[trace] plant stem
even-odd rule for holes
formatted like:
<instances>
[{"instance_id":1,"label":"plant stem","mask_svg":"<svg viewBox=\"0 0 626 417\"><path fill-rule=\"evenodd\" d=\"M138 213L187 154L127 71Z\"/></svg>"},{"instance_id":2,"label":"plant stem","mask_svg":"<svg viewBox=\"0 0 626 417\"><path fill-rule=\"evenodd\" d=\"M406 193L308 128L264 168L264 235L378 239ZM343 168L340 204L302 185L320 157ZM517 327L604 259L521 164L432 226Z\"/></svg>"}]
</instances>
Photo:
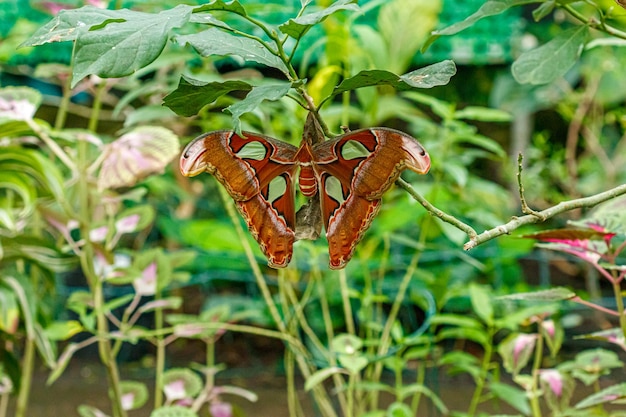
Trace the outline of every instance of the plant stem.
<instances>
[{"instance_id":1,"label":"plant stem","mask_svg":"<svg viewBox=\"0 0 626 417\"><path fill-rule=\"evenodd\" d=\"M541 411L539 401L539 373L543 359L544 338L541 332L537 332L537 342L535 348L535 355L532 370L532 381L530 403L533 417L541 417ZM538 325L540 329L542 324L540 321Z\"/></svg>"},{"instance_id":2,"label":"plant stem","mask_svg":"<svg viewBox=\"0 0 626 417\"><path fill-rule=\"evenodd\" d=\"M485 349L481 366L479 378L476 383L476 387L473 394L468 411L468 416L473 417L476 413L483 391L492 359L493 349L493 340L494 332L492 328L489 328L488 341L484 347Z\"/></svg>"},{"instance_id":3,"label":"plant stem","mask_svg":"<svg viewBox=\"0 0 626 417\"><path fill-rule=\"evenodd\" d=\"M112 403L113 417L126 417L128 413L122 408L119 372L111 347L111 343L107 336L109 332L108 325L104 309L103 283L94 271L94 261L95 255L93 246L88 238L92 207L90 195L90 186L87 173L88 167L87 149L88 143L82 139L77 144L79 166L78 185L80 220L80 231L85 243L83 250L80 254L81 267L89 285L93 296L98 340L98 348L101 361L106 368L109 384L109 396Z\"/></svg>"},{"instance_id":4,"label":"plant stem","mask_svg":"<svg viewBox=\"0 0 626 417\"><path fill-rule=\"evenodd\" d=\"M624 313L624 301L622 296L620 283L618 280L614 280L612 284L615 300L616 301L617 311L619 315L620 326L625 337L626 337L626 317Z\"/></svg>"},{"instance_id":5,"label":"plant stem","mask_svg":"<svg viewBox=\"0 0 626 417\"><path fill-rule=\"evenodd\" d=\"M341 292L341 296L343 305L346 327L348 333L354 335L355 333L355 325L351 306L350 299L349 289L347 283L347 277L344 269L340 269L339 273Z\"/></svg>"},{"instance_id":6,"label":"plant stem","mask_svg":"<svg viewBox=\"0 0 626 417\"><path fill-rule=\"evenodd\" d=\"M35 355L35 342L32 338L28 337L25 341L24 351L22 360L21 373L22 377L17 399L16 404L16 417L26 417L30 391L32 383L32 379Z\"/></svg>"},{"instance_id":7,"label":"plant stem","mask_svg":"<svg viewBox=\"0 0 626 417\"><path fill-rule=\"evenodd\" d=\"M163 394L164 380L163 380L165 369L165 355L166 357L164 335L161 334L156 336L156 355L155 378L154 405L156 409L163 405ZM159 308L155 312L155 330L159 330L163 329L164 320L163 313L163 309ZM160 300L162 297L161 291L157 282L157 290L155 294L155 300Z\"/></svg>"}]
</instances>

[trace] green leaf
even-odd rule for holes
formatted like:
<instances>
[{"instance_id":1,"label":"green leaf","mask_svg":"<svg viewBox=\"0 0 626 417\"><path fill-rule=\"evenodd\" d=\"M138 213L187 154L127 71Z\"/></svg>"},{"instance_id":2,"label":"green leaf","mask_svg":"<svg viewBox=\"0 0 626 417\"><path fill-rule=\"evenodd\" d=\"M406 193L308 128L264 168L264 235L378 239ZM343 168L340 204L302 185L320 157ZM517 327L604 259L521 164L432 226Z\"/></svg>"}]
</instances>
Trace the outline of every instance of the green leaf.
<instances>
[{"instance_id":1,"label":"green leaf","mask_svg":"<svg viewBox=\"0 0 626 417\"><path fill-rule=\"evenodd\" d=\"M176 41L182 45L189 44L201 55L205 57L212 56L236 56L247 61L253 61L279 70L288 76L289 72L287 67L283 61L273 52L257 40L230 34L216 28L211 28L201 32L187 35L181 35L176 37Z\"/></svg>"},{"instance_id":2,"label":"green leaf","mask_svg":"<svg viewBox=\"0 0 626 417\"><path fill-rule=\"evenodd\" d=\"M545 44L535 49L523 53L512 65L512 73L517 82L524 84L531 84L536 85L549 83L566 74L569 69L574 65L578 58L589 35L589 30L587 26L582 25L561 32Z\"/></svg>"},{"instance_id":3,"label":"green leaf","mask_svg":"<svg viewBox=\"0 0 626 417\"><path fill-rule=\"evenodd\" d=\"M357 374L367 366L369 362L365 356L358 355L338 354L338 360L339 364L347 370L350 374L355 375Z\"/></svg>"},{"instance_id":4,"label":"green leaf","mask_svg":"<svg viewBox=\"0 0 626 417\"><path fill-rule=\"evenodd\" d=\"M333 338L331 342L331 347L333 352L348 355L352 355L360 351L363 346L363 342L362 339L354 335L348 334L340 334Z\"/></svg>"},{"instance_id":5,"label":"green leaf","mask_svg":"<svg viewBox=\"0 0 626 417\"><path fill-rule=\"evenodd\" d=\"M430 389L423 384L419 383L414 383L412 384L404 385L400 390L400 398L404 400L411 395L418 393L422 394L428 397L443 415L448 415L448 409L440 398Z\"/></svg>"},{"instance_id":6,"label":"green leaf","mask_svg":"<svg viewBox=\"0 0 626 417\"><path fill-rule=\"evenodd\" d=\"M168 406L162 407L153 411L150 415L150 417L198 417L197 413L190 409L179 405L172 406Z\"/></svg>"},{"instance_id":7,"label":"green leaf","mask_svg":"<svg viewBox=\"0 0 626 417\"><path fill-rule=\"evenodd\" d=\"M593 394L587 397L575 405L576 409L588 408L596 405L609 403L619 399L623 399L626 398L626 383L616 384Z\"/></svg>"},{"instance_id":8,"label":"green leaf","mask_svg":"<svg viewBox=\"0 0 626 417\"><path fill-rule=\"evenodd\" d=\"M186 398L192 398L199 394L202 389L203 385L202 379L198 374L187 368L172 368L163 373L163 388L166 393L171 392L172 398L167 399L171 401ZM167 389L170 384L175 388Z\"/></svg>"},{"instance_id":9,"label":"green leaf","mask_svg":"<svg viewBox=\"0 0 626 417\"><path fill-rule=\"evenodd\" d=\"M192 11L195 13L205 12L212 11L225 11L237 14L243 17L247 16L247 12L240 2L236 0L226 2L222 0L214 0L214 1L196 8Z\"/></svg>"},{"instance_id":10,"label":"green leaf","mask_svg":"<svg viewBox=\"0 0 626 417\"><path fill-rule=\"evenodd\" d=\"M249 91L254 87L243 81L236 81L232 80L221 82L204 82L191 79L186 77L182 77L176 90L167 95L163 100L164 104L177 114L183 116L191 116L195 115L206 105L212 103L220 97L234 91Z\"/></svg>"},{"instance_id":11,"label":"green leaf","mask_svg":"<svg viewBox=\"0 0 626 417\"><path fill-rule=\"evenodd\" d=\"M19 322L19 306L17 298L13 291L3 286L0 286L0 331L10 334L15 334L18 328Z\"/></svg>"},{"instance_id":12,"label":"green leaf","mask_svg":"<svg viewBox=\"0 0 626 417\"><path fill-rule=\"evenodd\" d=\"M556 0L548 0L538 6L532 13L533 19L537 22L552 13L555 8L556 4Z\"/></svg>"},{"instance_id":13,"label":"green leaf","mask_svg":"<svg viewBox=\"0 0 626 417\"><path fill-rule=\"evenodd\" d=\"M443 35L453 35L473 25L478 21L483 18L503 13L508 9L512 7L526 4L542 2L544 0L489 0L482 4L482 6L474 13L462 21L458 22L439 30L433 31L432 37L428 39L423 48L426 49L434 40Z\"/></svg>"},{"instance_id":14,"label":"green leaf","mask_svg":"<svg viewBox=\"0 0 626 417\"><path fill-rule=\"evenodd\" d=\"M80 417L101 417L106 415L105 413L98 409L92 406L86 405L82 405L78 406L77 411Z\"/></svg>"},{"instance_id":15,"label":"green leaf","mask_svg":"<svg viewBox=\"0 0 626 417\"><path fill-rule=\"evenodd\" d=\"M517 410L525 415L530 415L531 411L528 399L524 391L512 386L496 382L491 382L489 386L490 391L498 398L510 405Z\"/></svg>"},{"instance_id":16,"label":"green leaf","mask_svg":"<svg viewBox=\"0 0 626 417\"><path fill-rule=\"evenodd\" d=\"M384 417L413 417L414 415L410 407L406 404L399 402L394 402L388 407Z\"/></svg>"},{"instance_id":17,"label":"green leaf","mask_svg":"<svg viewBox=\"0 0 626 417\"><path fill-rule=\"evenodd\" d=\"M486 331L477 329L455 328L447 328L437 333L436 339L439 341L445 339L465 339L473 341L479 344L484 347L491 342L487 336Z\"/></svg>"},{"instance_id":18,"label":"green leaf","mask_svg":"<svg viewBox=\"0 0 626 417\"><path fill-rule=\"evenodd\" d=\"M354 76L343 80L333 91L332 96L348 91L370 86L389 85L400 91L409 90L415 88L430 88L436 86L447 84L452 76L456 73L456 67L453 61L446 60L411 72L400 76L391 72L382 70L365 70L360 72Z\"/></svg>"},{"instance_id":19,"label":"green leaf","mask_svg":"<svg viewBox=\"0 0 626 417\"><path fill-rule=\"evenodd\" d=\"M332 14L341 10L350 10L358 13L360 9L355 0L338 0L330 6L319 11L311 13L304 14L279 26L279 30L283 33L295 39L299 39L306 34L310 28L322 21Z\"/></svg>"},{"instance_id":20,"label":"green leaf","mask_svg":"<svg viewBox=\"0 0 626 417\"><path fill-rule=\"evenodd\" d=\"M254 87L244 99L224 109L232 114L234 129L239 134L241 134L241 128L240 117L245 113L254 111L262 102L266 100L273 101L277 100L285 96L289 91L291 87L291 83L287 82L283 82L279 83L275 83Z\"/></svg>"},{"instance_id":21,"label":"green leaf","mask_svg":"<svg viewBox=\"0 0 626 417\"><path fill-rule=\"evenodd\" d=\"M182 26L188 21L192 10L191 6L179 5L172 9L163 11L157 14L145 13L126 10L118 10L113 20L105 21L102 28L81 33L76 40L72 84L72 88L84 77L93 74L106 78L110 78L127 76L151 63L160 55L169 39L171 30Z\"/></svg>"},{"instance_id":22,"label":"green leaf","mask_svg":"<svg viewBox=\"0 0 626 417\"><path fill-rule=\"evenodd\" d=\"M468 106L460 110L456 111L453 116L457 119L463 119L490 122L508 122L512 120L512 116L511 113L501 110L475 106Z\"/></svg>"},{"instance_id":23,"label":"green leaf","mask_svg":"<svg viewBox=\"0 0 626 417\"><path fill-rule=\"evenodd\" d=\"M513 300L536 301L548 302L553 301L569 300L577 295L570 290L563 287L550 288L551 289L532 292L520 293L501 296L496 299L501 300Z\"/></svg>"},{"instance_id":24,"label":"green leaf","mask_svg":"<svg viewBox=\"0 0 626 417\"><path fill-rule=\"evenodd\" d=\"M469 293L473 310L487 325L493 325L494 315L492 302L489 293L484 286L472 284L469 288Z\"/></svg>"},{"instance_id":25,"label":"green leaf","mask_svg":"<svg viewBox=\"0 0 626 417\"><path fill-rule=\"evenodd\" d=\"M338 373L345 373L345 369L338 367L331 367L329 368L325 368L314 372L311 376L307 378L304 387L305 391L309 391L316 386L324 381L328 378Z\"/></svg>"},{"instance_id":26,"label":"green leaf","mask_svg":"<svg viewBox=\"0 0 626 417\"><path fill-rule=\"evenodd\" d=\"M50 21L40 28L28 39L19 47L30 46L36 46L54 42L74 41L81 35L86 32L93 26L101 23L108 19L120 18L119 11L99 8L91 6L86 6L76 9L70 9L62 10Z\"/></svg>"},{"instance_id":27,"label":"green leaf","mask_svg":"<svg viewBox=\"0 0 626 417\"><path fill-rule=\"evenodd\" d=\"M120 381L120 390L122 395L125 399L132 398L132 402L128 405L124 400L124 410L132 410L140 408L147 402L149 396L147 387L144 383L136 381Z\"/></svg>"},{"instance_id":28,"label":"green leaf","mask_svg":"<svg viewBox=\"0 0 626 417\"><path fill-rule=\"evenodd\" d=\"M448 325L466 328L471 328L482 329L483 325L476 319L472 317L453 314L435 314L430 320L430 325Z\"/></svg>"},{"instance_id":29,"label":"green leaf","mask_svg":"<svg viewBox=\"0 0 626 417\"><path fill-rule=\"evenodd\" d=\"M48 339L57 341L66 340L84 330L82 326L79 321L73 320L69 320L67 321L55 321L45 328L44 333Z\"/></svg>"}]
</instances>

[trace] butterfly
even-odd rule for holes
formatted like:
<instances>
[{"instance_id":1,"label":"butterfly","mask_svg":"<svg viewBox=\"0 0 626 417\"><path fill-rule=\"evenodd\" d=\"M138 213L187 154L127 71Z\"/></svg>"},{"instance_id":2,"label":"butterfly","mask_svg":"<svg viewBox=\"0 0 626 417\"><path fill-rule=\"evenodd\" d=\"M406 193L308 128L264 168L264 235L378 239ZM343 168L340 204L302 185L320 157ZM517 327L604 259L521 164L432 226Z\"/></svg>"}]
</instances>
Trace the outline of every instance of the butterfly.
<instances>
[{"instance_id":1,"label":"butterfly","mask_svg":"<svg viewBox=\"0 0 626 417\"><path fill-rule=\"evenodd\" d=\"M330 140L325 140L315 118L310 115L305 126L300 147L257 133L242 132L243 136L228 130L215 131L204 134L192 140L183 151L180 161L180 171L185 176L192 177L204 172L212 174L224 187L235 202L251 233L268 259L268 265L275 268L286 267L291 260L294 240L303 239L316 239L320 233L318 223L323 222L329 247L329 268L342 269L351 258L356 246L380 209L382 196L398 178L404 168L425 175L430 170L430 157L422 145L414 138L398 130L382 127L361 129L349 132ZM310 199L297 213L295 207L296 178L302 194Z\"/></svg>"}]
</instances>

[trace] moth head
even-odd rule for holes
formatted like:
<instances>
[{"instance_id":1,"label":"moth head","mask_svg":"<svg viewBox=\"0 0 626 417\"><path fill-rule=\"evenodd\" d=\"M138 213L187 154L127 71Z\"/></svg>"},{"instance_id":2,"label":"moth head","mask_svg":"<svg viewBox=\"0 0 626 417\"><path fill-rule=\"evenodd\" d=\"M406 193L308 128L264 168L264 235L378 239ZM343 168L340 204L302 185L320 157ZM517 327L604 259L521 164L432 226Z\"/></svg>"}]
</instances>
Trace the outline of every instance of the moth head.
<instances>
[{"instance_id":1,"label":"moth head","mask_svg":"<svg viewBox=\"0 0 626 417\"><path fill-rule=\"evenodd\" d=\"M184 176L191 177L198 175L206 171L208 166L205 155L208 150L205 143L205 135L193 139L184 149L180 159L180 171Z\"/></svg>"},{"instance_id":2,"label":"moth head","mask_svg":"<svg viewBox=\"0 0 626 417\"><path fill-rule=\"evenodd\" d=\"M416 140L408 140L404 142L403 146L406 152L406 157L405 161L407 168L408 168L420 174L425 174L429 171L431 164L430 156L423 146Z\"/></svg>"}]
</instances>

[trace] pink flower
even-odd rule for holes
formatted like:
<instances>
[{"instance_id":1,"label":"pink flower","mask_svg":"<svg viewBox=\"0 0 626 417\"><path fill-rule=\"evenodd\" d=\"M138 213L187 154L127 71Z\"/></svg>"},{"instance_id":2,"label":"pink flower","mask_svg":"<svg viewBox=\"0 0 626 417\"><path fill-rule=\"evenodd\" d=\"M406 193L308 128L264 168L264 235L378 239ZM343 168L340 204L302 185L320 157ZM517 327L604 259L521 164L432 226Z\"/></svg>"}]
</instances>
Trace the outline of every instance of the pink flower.
<instances>
[{"instance_id":1,"label":"pink flower","mask_svg":"<svg viewBox=\"0 0 626 417\"><path fill-rule=\"evenodd\" d=\"M209 407L211 416L214 417L233 417L232 407L231 403L217 402L212 402Z\"/></svg>"},{"instance_id":2,"label":"pink flower","mask_svg":"<svg viewBox=\"0 0 626 417\"><path fill-rule=\"evenodd\" d=\"M543 382L547 383L551 390L557 397L561 397L563 393L563 378L559 371L552 369L547 370L541 370L540 374L540 378Z\"/></svg>"}]
</instances>

